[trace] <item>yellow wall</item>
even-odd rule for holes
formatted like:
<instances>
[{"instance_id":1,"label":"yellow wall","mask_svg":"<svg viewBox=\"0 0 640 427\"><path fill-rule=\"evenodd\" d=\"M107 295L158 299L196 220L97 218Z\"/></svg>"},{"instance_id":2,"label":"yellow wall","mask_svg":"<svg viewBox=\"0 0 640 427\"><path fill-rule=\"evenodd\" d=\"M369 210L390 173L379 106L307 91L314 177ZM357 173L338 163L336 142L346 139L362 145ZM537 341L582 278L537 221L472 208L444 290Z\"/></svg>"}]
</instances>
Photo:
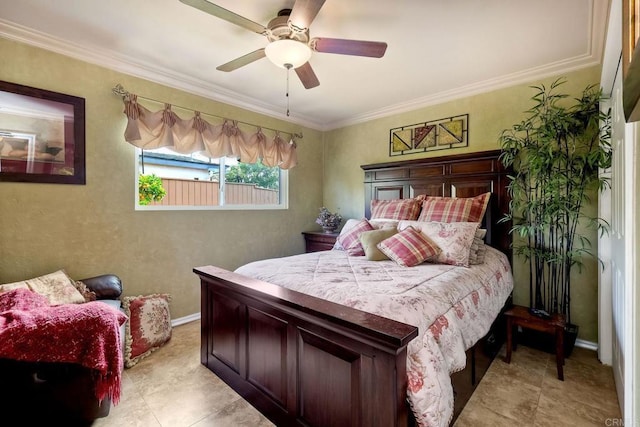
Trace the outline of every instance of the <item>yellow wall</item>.
<instances>
[{"instance_id":1,"label":"yellow wall","mask_svg":"<svg viewBox=\"0 0 640 427\"><path fill-rule=\"evenodd\" d=\"M22 280L64 268L75 279L106 273L116 273L122 278L126 295L134 295L166 292L172 294L171 314L174 319L200 312L200 288L192 267L211 264L230 269L253 260L303 252L304 246L300 231L316 228L314 221L322 199L322 133L199 97L23 44L0 38L0 51L5 59L0 68L0 80L31 86L86 98L86 186L0 182L0 283ZM122 100L110 91L118 83L140 95L267 127L303 133L304 137L298 144L299 165L290 171L289 210L258 211L135 211L135 148L123 140L125 121Z\"/></svg>"},{"instance_id":2,"label":"yellow wall","mask_svg":"<svg viewBox=\"0 0 640 427\"><path fill-rule=\"evenodd\" d=\"M535 93L529 86L543 83L548 86L556 77L498 90L363 123L327 132L325 137L324 204L331 210L339 210L345 218L358 218L364 216L363 172L359 165L489 150L499 149L498 136L502 130L510 127L524 118L523 112L531 107L530 97ZM426 153L389 157L389 132L392 128L469 113L469 147ZM588 258L582 275L574 275L572 298L572 321L580 326L579 338L597 342L597 262ZM567 74L567 83L561 86L561 91L578 96L588 84L597 84L600 79L600 67L593 67ZM514 259L514 275L516 283L514 299L517 304L528 305L528 274L520 259ZM592 242L597 243L596 235L593 231L590 235ZM598 204L595 199L590 209L594 212Z\"/></svg>"},{"instance_id":3,"label":"yellow wall","mask_svg":"<svg viewBox=\"0 0 640 427\"><path fill-rule=\"evenodd\" d=\"M167 292L173 295L171 310L174 319L199 312L200 290L192 267L211 264L231 269L253 260L303 252L301 231L317 228L314 222L319 207L324 205L348 218L361 217L364 212L363 173L360 165L373 163L497 149L499 132L519 121L530 106L532 91L527 83L323 133L203 98L16 42L0 38L0 51L9 59L0 68L0 79L86 98L86 144L87 186L20 183L0 183L0 283L20 280L64 268L74 279L110 272L118 274L124 281L126 295ZM125 122L120 98L110 92L116 82L140 95L268 127L305 133L298 145L299 166L290 171L290 208L285 211L135 211L134 148L122 140ZM389 130L400 126L469 113L469 146L465 148L404 156L389 157ZM585 270L574 279L572 320L580 326L580 338L597 341L597 264L589 259ZM563 90L577 95L587 84L599 82L599 66L569 73ZM528 287L525 268L520 260L514 259L515 303L528 304ZM548 85L554 78L541 80Z\"/></svg>"}]
</instances>

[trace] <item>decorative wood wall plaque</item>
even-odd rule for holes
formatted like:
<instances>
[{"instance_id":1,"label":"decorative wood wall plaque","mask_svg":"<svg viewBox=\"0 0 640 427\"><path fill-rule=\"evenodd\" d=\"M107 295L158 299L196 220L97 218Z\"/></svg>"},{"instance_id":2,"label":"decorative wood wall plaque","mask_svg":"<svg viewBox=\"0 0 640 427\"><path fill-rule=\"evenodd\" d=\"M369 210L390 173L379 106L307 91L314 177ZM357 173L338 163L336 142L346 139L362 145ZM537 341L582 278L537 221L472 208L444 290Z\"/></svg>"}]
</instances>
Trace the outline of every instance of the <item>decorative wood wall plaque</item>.
<instances>
[{"instance_id":1,"label":"decorative wood wall plaque","mask_svg":"<svg viewBox=\"0 0 640 427\"><path fill-rule=\"evenodd\" d=\"M390 156L419 153L423 152L468 146L468 126L469 116L467 114L441 119L394 128L390 130Z\"/></svg>"}]
</instances>

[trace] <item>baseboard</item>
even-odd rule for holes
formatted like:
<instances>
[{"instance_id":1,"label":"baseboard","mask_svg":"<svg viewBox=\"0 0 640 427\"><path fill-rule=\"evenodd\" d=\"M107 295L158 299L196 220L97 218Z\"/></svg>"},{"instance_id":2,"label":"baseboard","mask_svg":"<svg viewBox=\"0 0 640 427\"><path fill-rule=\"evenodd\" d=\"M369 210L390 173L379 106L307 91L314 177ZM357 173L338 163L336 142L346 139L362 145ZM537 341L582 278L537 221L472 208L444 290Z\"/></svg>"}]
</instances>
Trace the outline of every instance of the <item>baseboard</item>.
<instances>
[{"instance_id":1,"label":"baseboard","mask_svg":"<svg viewBox=\"0 0 640 427\"><path fill-rule=\"evenodd\" d=\"M188 323L197 320L201 319L201 313L197 312L190 315L174 319L172 319L171 323L173 327ZM590 350L597 351L598 347L597 343L580 339L577 339L574 346L584 348Z\"/></svg>"},{"instance_id":2,"label":"baseboard","mask_svg":"<svg viewBox=\"0 0 640 427\"><path fill-rule=\"evenodd\" d=\"M576 339L575 346L578 347L584 348L590 350L597 351L598 347L597 343L580 339Z\"/></svg>"},{"instance_id":3,"label":"baseboard","mask_svg":"<svg viewBox=\"0 0 640 427\"><path fill-rule=\"evenodd\" d=\"M199 312L186 316L180 318L172 319L171 323L172 327L188 323L193 321L198 320L201 318L201 314L202 313Z\"/></svg>"}]
</instances>

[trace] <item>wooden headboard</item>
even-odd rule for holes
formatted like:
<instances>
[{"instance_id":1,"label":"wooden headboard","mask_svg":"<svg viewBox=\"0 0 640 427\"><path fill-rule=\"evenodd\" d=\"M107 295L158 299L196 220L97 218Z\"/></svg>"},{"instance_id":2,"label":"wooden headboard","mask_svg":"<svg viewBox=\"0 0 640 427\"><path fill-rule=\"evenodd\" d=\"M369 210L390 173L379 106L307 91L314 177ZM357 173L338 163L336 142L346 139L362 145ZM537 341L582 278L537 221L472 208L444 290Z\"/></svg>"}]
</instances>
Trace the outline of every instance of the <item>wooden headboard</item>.
<instances>
[{"instance_id":1,"label":"wooden headboard","mask_svg":"<svg viewBox=\"0 0 640 427\"><path fill-rule=\"evenodd\" d=\"M494 150L482 152L394 162L371 164L361 166L365 173L364 183L365 189L365 216L370 219L370 210L371 200L376 199L384 200L393 199L411 198L422 195L452 197L471 197L488 192L493 194L482 225L487 228L486 243L497 248L508 255L510 260L512 255L510 230L511 223L498 221L508 212L509 200L507 189L509 172L498 159L501 151Z\"/></svg>"}]
</instances>

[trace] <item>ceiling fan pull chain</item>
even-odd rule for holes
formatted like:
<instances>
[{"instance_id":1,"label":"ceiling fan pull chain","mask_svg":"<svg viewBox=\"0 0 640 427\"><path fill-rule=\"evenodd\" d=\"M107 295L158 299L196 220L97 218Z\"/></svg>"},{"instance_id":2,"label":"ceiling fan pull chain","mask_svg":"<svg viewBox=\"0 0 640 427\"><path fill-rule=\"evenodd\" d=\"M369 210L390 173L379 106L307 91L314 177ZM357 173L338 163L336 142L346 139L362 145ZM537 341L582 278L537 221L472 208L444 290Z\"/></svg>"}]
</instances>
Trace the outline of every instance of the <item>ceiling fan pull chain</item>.
<instances>
[{"instance_id":1,"label":"ceiling fan pull chain","mask_svg":"<svg viewBox=\"0 0 640 427\"><path fill-rule=\"evenodd\" d=\"M293 66L290 64L284 64L285 67L287 71L285 72L287 73L286 78L286 100L287 108L286 113L287 117L290 116L289 103L289 78L290 70Z\"/></svg>"}]
</instances>

